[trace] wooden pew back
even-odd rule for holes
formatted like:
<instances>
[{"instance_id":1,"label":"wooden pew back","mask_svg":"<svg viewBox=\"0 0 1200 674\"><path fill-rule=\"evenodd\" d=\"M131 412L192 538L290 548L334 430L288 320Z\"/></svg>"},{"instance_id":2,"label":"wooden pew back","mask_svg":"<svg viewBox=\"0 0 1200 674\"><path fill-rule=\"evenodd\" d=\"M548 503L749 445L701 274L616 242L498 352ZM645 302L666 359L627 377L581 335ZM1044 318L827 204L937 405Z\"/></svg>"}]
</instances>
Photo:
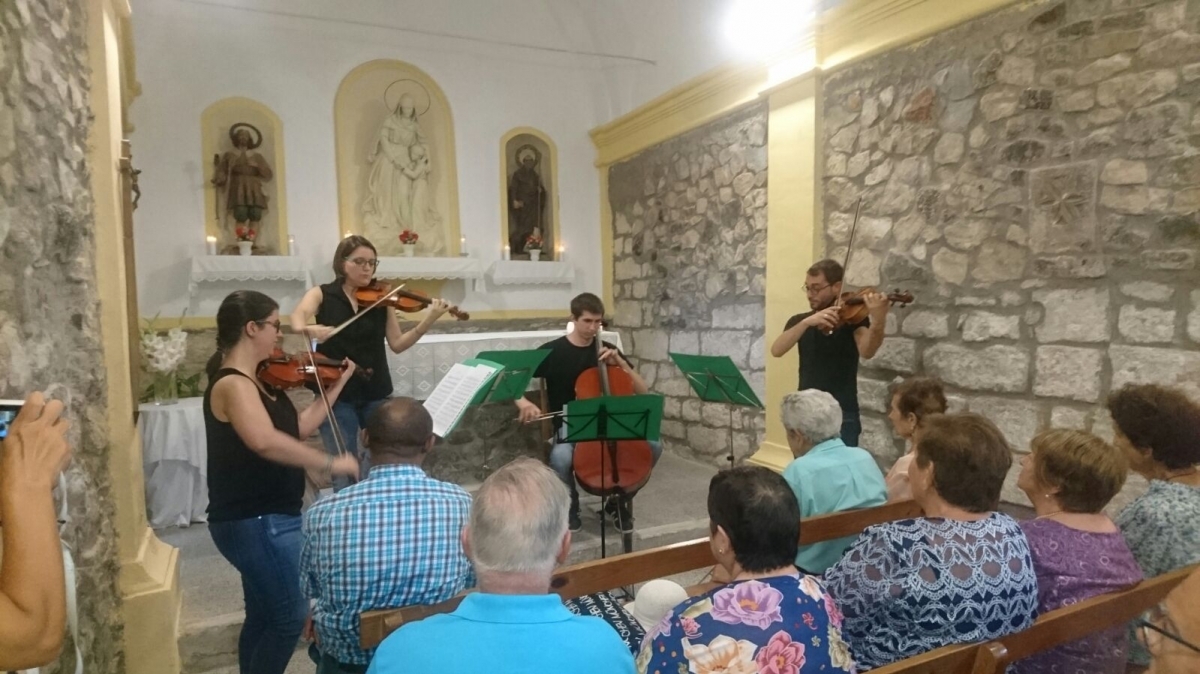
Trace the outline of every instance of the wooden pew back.
<instances>
[{"instance_id":1,"label":"wooden pew back","mask_svg":"<svg viewBox=\"0 0 1200 674\"><path fill-rule=\"evenodd\" d=\"M707 537L652 549L562 567L552 576L551 589L565 599L573 598L707 567L715 564ZM806 519L801 523L800 544L808 544L856 535L870 525L919 516L921 511L914 501L909 500L871 508L829 514ZM370 611L360 614L360 645L364 648L374 648L391 632L403 625L433 615L453 611L463 599L463 594L437 604Z\"/></svg>"}]
</instances>

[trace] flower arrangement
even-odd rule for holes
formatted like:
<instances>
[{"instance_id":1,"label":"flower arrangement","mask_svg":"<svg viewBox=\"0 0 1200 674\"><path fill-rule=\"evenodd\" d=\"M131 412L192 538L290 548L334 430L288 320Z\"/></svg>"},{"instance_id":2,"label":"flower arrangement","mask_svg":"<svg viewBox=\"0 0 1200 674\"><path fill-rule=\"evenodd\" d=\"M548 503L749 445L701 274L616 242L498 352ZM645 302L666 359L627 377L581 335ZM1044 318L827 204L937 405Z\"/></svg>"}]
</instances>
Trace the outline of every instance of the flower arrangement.
<instances>
[{"instance_id":1,"label":"flower arrangement","mask_svg":"<svg viewBox=\"0 0 1200 674\"><path fill-rule=\"evenodd\" d=\"M167 331L165 335L154 330L153 325L157 318L156 314L155 319L146 322L141 332L141 345L147 371L155 378L149 389L154 401L161 404L175 402L178 397L178 384L177 380L178 370L186 355L187 334L183 329L183 314L179 325Z\"/></svg>"},{"instance_id":2,"label":"flower arrangement","mask_svg":"<svg viewBox=\"0 0 1200 674\"><path fill-rule=\"evenodd\" d=\"M416 232L406 229L399 234L399 239L402 244L408 245L412 245L417 243L419 236Z\"/></svg>"},{"instance_id":3,"label":"flower arrangement","mask_svg":"<svg viewBox=\"0 0 1200 674\"><path fill-rule=\"evenodd\" d=\"M525 250L541 250L543 247L543 239L536 235L530 235L525 242Z\"/></svg>"},{"instance_id":4,"label":"flower arrangement","mask_svg":"<svg viewBox=\"0 0 1200 674\"><path fill-rule=\"evenodd\" d=\"M235 230L236 237L239 242L244 241L252 242L255 241L257 235L255 230L252 227L238 226Z\"/></svg>"}]
</instances>

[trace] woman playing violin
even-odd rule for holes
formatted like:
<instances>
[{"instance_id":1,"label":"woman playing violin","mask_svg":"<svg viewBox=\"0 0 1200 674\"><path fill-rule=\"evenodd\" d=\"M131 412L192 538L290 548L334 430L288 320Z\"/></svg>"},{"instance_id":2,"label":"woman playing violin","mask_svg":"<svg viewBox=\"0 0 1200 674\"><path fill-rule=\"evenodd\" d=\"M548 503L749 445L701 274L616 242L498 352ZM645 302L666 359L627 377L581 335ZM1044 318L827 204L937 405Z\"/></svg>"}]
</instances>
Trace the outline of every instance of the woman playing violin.
<instances>
[{"instance_id":1,"label":"woman playing violin","mask_svg":"<svg viewBox=\"0 0 1200 674\"><path fill-rule=\"evenodd\" d=\"M376 247L363 236L353 235L343 239L336 248L332 265L336 277L334 281L309 290L290 317L293 329L319 341L317 352L333 359L349 358L361 368L370 369L370 377L351 380L332 409L343 436L341 444L361 460L366 459L358 445L359 429L365 426L370 414L392 394L393 388L386 357L385 346L397 354L409 348L425 334L433 323L453 307L439 299L430 300L427 315L415 328L402 332L395 311L386 306L377 306L336 333L335 328L355 317L365 307L356 298L356 291L371 285L378 262ZM319 428L326 450L332 455L339 453L332 426L327 422ZM339 478L332 481L335 491L349 485L349 479ZM315 317L316 325L307 325Z\"/></svg>"},{"instance_id":2,"label":"woman playing violin","mask_svg":"<svg viewBox=\"0 0 1200 674\"><path fill-rule=\"evenodd\" d=\"M207 364L208 383L203 406L208 451L209 531L218 550L242 575L246 615L239 642L241 672L283 674L302 631L308 607L300 588L301 509L307 469L338 475L357 476L359 466L352 456L332 456L301 443L326 419L326 407L315 403L299 413L286 394L260 380L259 369L272 353L280 337L278 306L270 297L254 291L236 291L223 300L217 314L217 349ZM335 400L356 368L348 362L341 376L327 391L328 398Z\"/></svg>"},{"instance_id":3,"label":"woman playing violin","mask_svg":"<svg viewBox=\"0 0 1200 674\"><path fill-rule=\"evenodd\" d=\"M815 263L807 272L804 289L813 311L793 316L787 323L783 332L770 347L772 356L781 357L798 344L800 353L799 390L814 388L831 393L843 410L842 440L849 446L857 446L861 428L857 390L857 375L859 359L872 359L882 344L889 305L887 296L877 292L866 292L861 296L868 315L859 322L843 323L838 302L841 297L844 273L843 266L833 259L826 259Z\"/></svg>"}]
</instances>

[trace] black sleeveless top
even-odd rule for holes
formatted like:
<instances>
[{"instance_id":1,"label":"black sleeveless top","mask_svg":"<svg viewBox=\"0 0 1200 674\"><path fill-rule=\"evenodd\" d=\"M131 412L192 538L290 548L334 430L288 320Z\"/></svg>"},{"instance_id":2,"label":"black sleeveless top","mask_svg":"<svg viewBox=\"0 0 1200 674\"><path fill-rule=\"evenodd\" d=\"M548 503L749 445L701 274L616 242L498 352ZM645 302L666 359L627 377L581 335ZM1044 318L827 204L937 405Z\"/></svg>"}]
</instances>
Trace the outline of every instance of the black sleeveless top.
<instances>
[{"instance_id":1,"label":"black sleeveless top","mask_svg":"<svg viewBox=\"0 0 1200 674\"><path fill-rule=\"evenodd\" d=\"M300 515L305 486L305 474L303 468L287 466L267 460L246 446L231 423L218 420L213 414L211 406L211 393L214 385L225 376L247 376L238 370L227 368L218 371L210 383L204 396L203 409L206 430L209 503L207 510L210 522L235 521L269 514ZM259 395L275 428L294 437L299 438L298 412L284 391L274 390L274 400L260 391Z\"/></svg>"},{"instance_id":2,"label":"black sleeveless top","mask_svg":"<svg viewBox=\"0 0 1200 674\"><path fill-rule=\"evenodd\" d=\"M369 379L355 375L347 382L338 399L347 402L366 402L383 399L392 395L393 387L386 355L386 332L387 312L390 308L381 306L375 308L329 340L317 346L317 352L338 360L349 358L360 368L369 368L372 372ZM323 297L315 318L318 324L333 327L341 324L355 315L355 311L339 280L321 286Z\"/></svg>"}]
</instances>

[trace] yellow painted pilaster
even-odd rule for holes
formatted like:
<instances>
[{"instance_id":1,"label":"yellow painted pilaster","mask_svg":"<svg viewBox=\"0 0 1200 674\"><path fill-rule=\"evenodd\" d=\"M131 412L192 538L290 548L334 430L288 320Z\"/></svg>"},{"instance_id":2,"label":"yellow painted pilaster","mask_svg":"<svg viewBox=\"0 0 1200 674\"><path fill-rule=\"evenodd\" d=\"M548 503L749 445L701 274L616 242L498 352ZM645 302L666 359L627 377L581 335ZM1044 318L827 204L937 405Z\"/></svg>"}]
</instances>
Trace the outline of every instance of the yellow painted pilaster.
<instances>
[{"instance_id":1,"label":"yellow painted pilaster","mask_svg":"<svg viewBox=\"0 0 1200 674\"><path fill-rule=\"evenodd\" d=\"M819 212L817 160L819 132L819 73L810 74L769 91L768 166L769 170L765 326L768 343L781 333L788 317L807 308L799 305L805 270L813 263L818 252L817 227ZM780 420L780 402L785 394L797 388L798 359L795 348L782 358L767 357L766 366L766 440L749 462L781 471L792 459Z\"/></svg>"},{"instance_id":2,"label":"yellow painted pilaster","mask_svg":"<svg viewBox=\"0 0 1200 674\"><path fill-rule=\"evenodd\" d=\"M89 147L95 208L97 289L103 299L100 316L107 386L110 470L121 568L120 574L127 674L175 674L181 670L176 640L181 597L178 585L178 551L156 539L146 520L141 447L134 419L129 342L137 337L130 334L126 316L137 308L127 306L126 283L123 231L124 204L119 171L120 150L126 109L137 89L131 66L122 61L133 56L128 22L130 10L127 0L88 0L88 46L92 77L90 102L94 118Z\"/></svg>"}]
</instances>

